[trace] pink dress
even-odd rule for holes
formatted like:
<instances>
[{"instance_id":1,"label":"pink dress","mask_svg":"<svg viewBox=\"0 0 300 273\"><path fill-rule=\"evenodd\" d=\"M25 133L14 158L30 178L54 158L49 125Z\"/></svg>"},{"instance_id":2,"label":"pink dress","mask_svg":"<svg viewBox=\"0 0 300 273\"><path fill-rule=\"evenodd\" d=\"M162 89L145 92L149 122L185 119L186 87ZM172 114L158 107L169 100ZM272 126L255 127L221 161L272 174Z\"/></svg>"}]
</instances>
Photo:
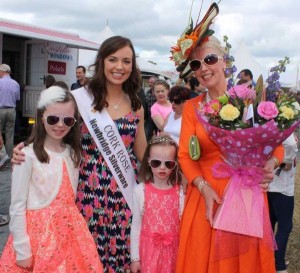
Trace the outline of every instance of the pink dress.
<instances>
[{"instance_id":1,"label":"pink dress","mask_svg":"<svg viewBox=\"0 0 300 273\"><path fill-rule=\"evenodd\" d=\"M179 209L180 205L179 198L179 187L175 186L168 190L161 190L154 187L150 182L145 185L145 193L144 212L141 229L140 240L140 257L142 273L171 273L175 272L176 259L179 239L179 230L180 214Z\"/></svg>"},{"instance_id":2,"label":"pink dress","mask_svg":"<svg viewBox=\"0 0 300 273\"><path fill-rule=\"evenodd\" d=\"M57 273L95 273L104 272L98 255L95 244L89 231L87 225L75 204L75 199L65 164L63 165L63 179L61 187L56 197L48 207L37 210L28 210L26 215L27 221L27 231L30 238L31 248L34 260L34 266L33 270L29 270L21 268L16 265L15 253L13 247L13 239L11 234L9 238L2 255L0 265L0 272L3 273Z\"/></svg>"}]
</instances>

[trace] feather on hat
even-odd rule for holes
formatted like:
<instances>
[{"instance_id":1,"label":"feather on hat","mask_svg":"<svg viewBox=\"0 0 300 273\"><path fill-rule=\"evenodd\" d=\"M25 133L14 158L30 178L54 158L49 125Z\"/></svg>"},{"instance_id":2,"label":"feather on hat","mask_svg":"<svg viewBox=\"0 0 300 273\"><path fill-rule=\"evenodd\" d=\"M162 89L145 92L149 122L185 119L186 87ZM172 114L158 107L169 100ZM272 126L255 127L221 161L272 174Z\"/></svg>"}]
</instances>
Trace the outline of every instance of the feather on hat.
<instances>
[{"instance_id":1,"label":"feather on hat","mask_svg":"<svg viewBox=\"0 0 300 273\"><path fill-rule=\"evenodd\" d=\"M190 56L194 48L199 45L203 42L205 38L212 35L215 32L209 28L213 20L217 15L219 11L218 5L216 3L212 3L210 7L203 18L200 23L196 24L195 28L193 28L193 22L190 16L188 27L184 31L180 38L178 40L176 45L170 48L172 53L171 60L174 60L176 66L177 66L176 70L180 73L179 77L184 78L192 72L188 65L190 58Z\"/></svg>"}]
</instances>

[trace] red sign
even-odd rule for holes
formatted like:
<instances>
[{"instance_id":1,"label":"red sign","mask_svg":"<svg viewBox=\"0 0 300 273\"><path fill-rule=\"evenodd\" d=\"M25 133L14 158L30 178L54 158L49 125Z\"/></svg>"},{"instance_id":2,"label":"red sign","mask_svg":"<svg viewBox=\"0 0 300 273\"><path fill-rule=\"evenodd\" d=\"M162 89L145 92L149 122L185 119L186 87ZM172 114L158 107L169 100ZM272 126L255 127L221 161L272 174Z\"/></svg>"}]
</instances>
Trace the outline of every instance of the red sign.
<instances>
[{"instance_id":1,"label":"red sign","mask_svg":"<svg viewBox=\"0 0 300 273\"><path fill-rule=\"evenodd\" d=\"M55 74L66 75L66 64L65 62L49 61L48 62L48 73L51 74Z\"/></svg>"}]
</instances>

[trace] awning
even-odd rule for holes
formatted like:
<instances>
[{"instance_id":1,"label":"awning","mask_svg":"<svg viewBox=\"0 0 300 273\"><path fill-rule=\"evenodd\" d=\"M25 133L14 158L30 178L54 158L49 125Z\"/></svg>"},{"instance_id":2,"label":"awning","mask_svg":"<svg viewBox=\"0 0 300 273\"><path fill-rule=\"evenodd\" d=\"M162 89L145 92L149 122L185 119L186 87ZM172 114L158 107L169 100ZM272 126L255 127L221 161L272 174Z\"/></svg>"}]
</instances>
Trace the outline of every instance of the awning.
<instances>
[{"instance_id":1,"label":"awning","mask_svg":"<svg viewBox=\"0 0 300 273\"><path fill-rule=\"evenodd\" d=\"M29 38L62 43L74 48L83 49L94 50L98 50L100 46L99 44L88 41L79 37L79 35L72 34L58 31L44 28L26 24L1 18L0 19L0 32L7 34L19 36Z\"/></svg>"}]
</instances>

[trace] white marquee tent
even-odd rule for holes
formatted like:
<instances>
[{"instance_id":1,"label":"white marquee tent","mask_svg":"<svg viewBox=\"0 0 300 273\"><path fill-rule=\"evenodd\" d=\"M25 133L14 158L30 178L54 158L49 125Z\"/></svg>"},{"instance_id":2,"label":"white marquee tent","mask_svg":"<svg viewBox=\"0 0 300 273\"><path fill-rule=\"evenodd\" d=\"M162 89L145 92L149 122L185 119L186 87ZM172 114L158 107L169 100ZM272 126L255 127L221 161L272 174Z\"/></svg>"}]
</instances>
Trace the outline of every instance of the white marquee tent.
<instances>
[{"instance_id":1,"label":"white marquee tent","mask_svg":"<svg viewBox=\"0 0 300 273\"><path fill-rule=\"evenodd\" d=\"M158 69L157 65L154 64L138 56L137 56L136 60L139 68L142 72L143 76L147 78L148 77L152 75L156 75L157 77L170 78L170 76L166 73L165 73ZM100 44L101 45L106 39L116 35L107 24L103 30L95 37L96 42ZM87 58L87 57L82 61L83 65L88 66L94 61L95 57L95 52L94 55ZM88 59L88 64L84 62ZM91 54L86 52L85 52L85 54ZM92 71L89 72L92 74Z\"/></svg>"},{"instance_id":2,"label":"white marquee tent","mask_svg":"<svg viewBox=\"0 0 300 273\"><path fill-rule=\"evenodd\" d=\"M255 58L250 52L246 45L242 40L236 50L232 49L232 54L235 59L234 64L237 68L237 72L236 74L237 76L239 72L244 69L250 69L253 74L253 79L255 80L261 75L263 76L264 80L266 79L268 75L268 71L261 66Z\"/></svg>"}]
</instances>

